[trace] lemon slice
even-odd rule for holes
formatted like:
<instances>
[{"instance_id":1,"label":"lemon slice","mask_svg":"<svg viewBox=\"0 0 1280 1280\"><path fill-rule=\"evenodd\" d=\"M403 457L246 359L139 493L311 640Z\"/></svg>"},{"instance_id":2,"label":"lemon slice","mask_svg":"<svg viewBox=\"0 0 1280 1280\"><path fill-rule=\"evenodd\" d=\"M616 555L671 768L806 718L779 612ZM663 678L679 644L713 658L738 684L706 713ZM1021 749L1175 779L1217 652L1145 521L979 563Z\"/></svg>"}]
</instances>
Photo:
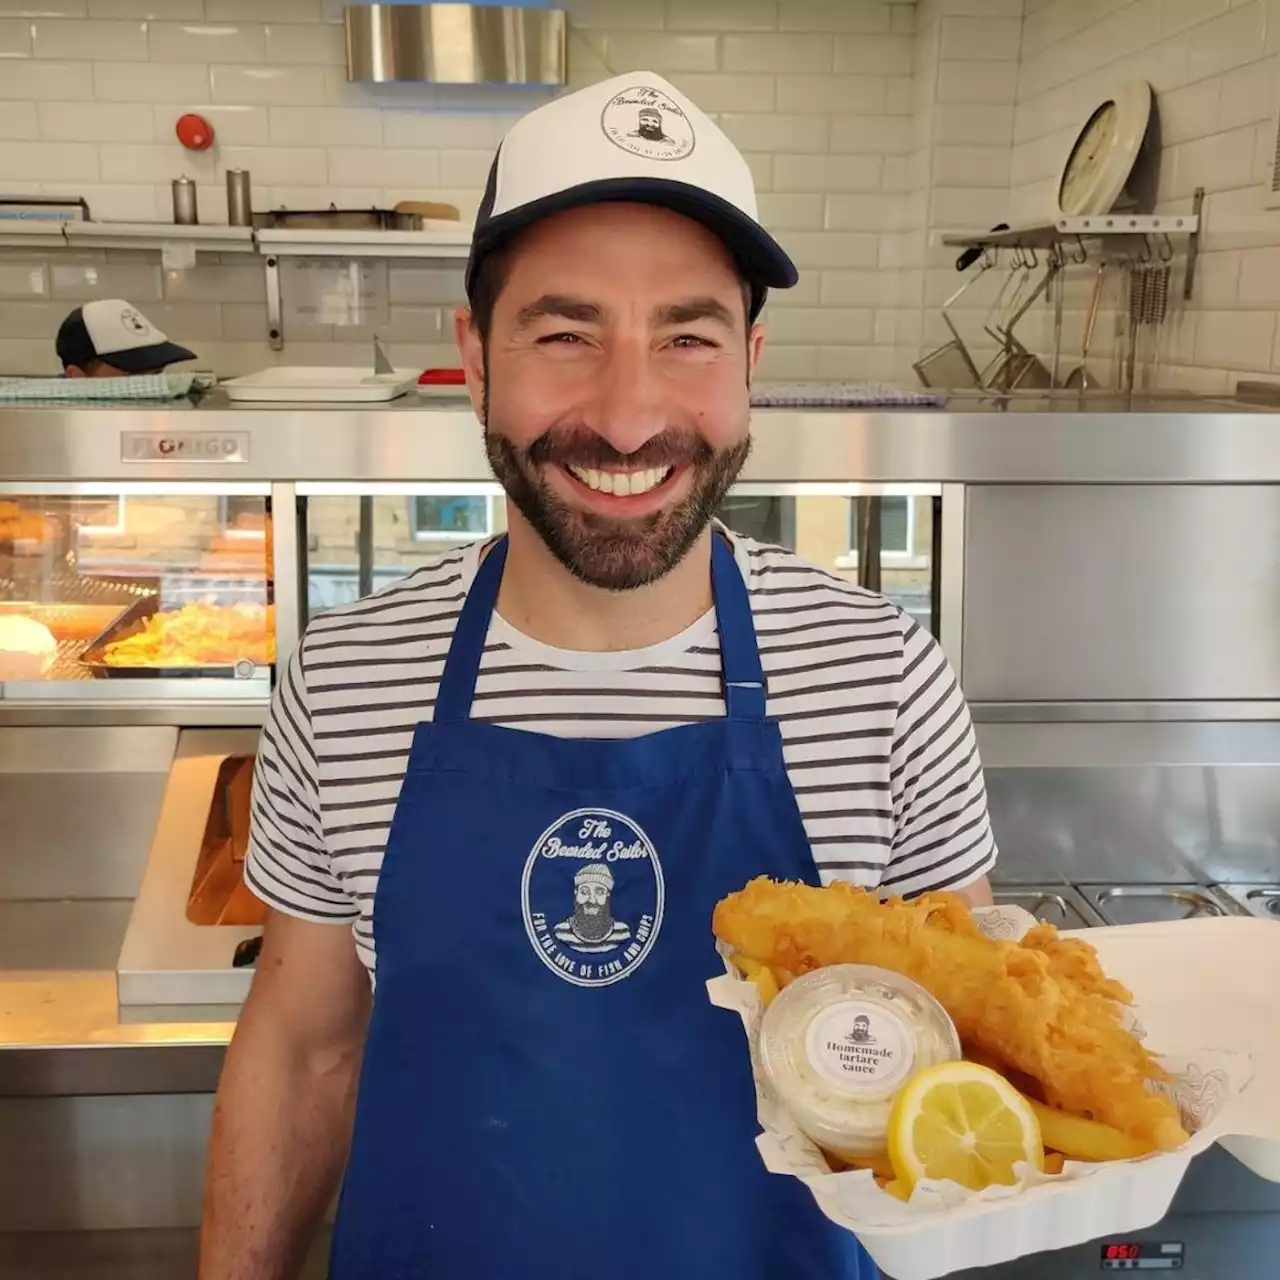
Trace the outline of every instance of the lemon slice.
<instances>
[{"instance_id":1,"label":"lemon slice","mask_svg":"<svg viewBox=\"0 0 1280 1280\"><path fill-rule=\"evenodd\" d=\"M1023 1161L1038 1171L1043 1171L1044 1153L1038 1121L1029 1104L1005 1078L989 1068L965 1061L954 1061L925 1068L910 1079L896 1097L888 1127L888 1152L898 1180L911 1189L922 1179L951 1180L976 1192L994 1184L1013 1185L1018 1181L1014 1166Z\"/></svg>"}]
</instances>

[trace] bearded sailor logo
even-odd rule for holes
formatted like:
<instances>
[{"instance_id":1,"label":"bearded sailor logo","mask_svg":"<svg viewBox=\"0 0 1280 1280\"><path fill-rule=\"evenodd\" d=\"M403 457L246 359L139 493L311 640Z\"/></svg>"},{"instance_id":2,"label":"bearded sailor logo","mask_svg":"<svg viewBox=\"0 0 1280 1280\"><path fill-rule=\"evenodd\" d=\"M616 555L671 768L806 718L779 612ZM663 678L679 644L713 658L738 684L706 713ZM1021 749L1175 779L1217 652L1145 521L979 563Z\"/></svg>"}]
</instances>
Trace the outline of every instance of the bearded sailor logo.
<instances>
[{"instance_id":1,"label":"bearded sailor logo","mask_svg":"<svg viewBox=\"0 0 1280 1280\"><path fill-rule=\"evenodd\" d=\"M646 159L664 161L685 159L694 149L696 142L692 125L682 108L669 95L650 86L634 86L615 95L604 107L601 119L602 130L614 144L633 155Z\"/></svg>"},{"instance_id":2,"label":"bearded sailor logo","mask_svg":"<svg viewBox=\"0 0 1280 1280\"><path fill-rule=\"evenodd\" d=\"M541 834L526 860L522 886L522 907L527 934L542 962L562 979L579 986L606 986L628 976L645 959L656 939L662 920L664 885L657 852L639 825L624 815L605 809L581 809L562 816Z\"/></svg>"}]
</instances>

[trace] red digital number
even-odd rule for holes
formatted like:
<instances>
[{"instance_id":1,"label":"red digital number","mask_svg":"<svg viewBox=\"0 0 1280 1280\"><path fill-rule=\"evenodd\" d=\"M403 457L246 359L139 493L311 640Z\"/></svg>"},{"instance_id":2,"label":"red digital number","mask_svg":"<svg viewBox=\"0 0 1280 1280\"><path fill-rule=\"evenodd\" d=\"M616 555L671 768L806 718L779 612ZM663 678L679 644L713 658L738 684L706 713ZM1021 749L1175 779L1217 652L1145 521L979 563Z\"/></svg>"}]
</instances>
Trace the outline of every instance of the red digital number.
<instances>
[{"instance_id":1,"label":"red digital number","mask_svg":"<svg viewBox=\"0 0 1280 1280\"><path fill-rule=\"evenodd\" d=\"M1140 1246L1136 1244L1109 1244L1106 1248L1106 1259L1111 1260L1129 1260L1138 1259L1140 1255Z\"/></svg>"}]
</instances>

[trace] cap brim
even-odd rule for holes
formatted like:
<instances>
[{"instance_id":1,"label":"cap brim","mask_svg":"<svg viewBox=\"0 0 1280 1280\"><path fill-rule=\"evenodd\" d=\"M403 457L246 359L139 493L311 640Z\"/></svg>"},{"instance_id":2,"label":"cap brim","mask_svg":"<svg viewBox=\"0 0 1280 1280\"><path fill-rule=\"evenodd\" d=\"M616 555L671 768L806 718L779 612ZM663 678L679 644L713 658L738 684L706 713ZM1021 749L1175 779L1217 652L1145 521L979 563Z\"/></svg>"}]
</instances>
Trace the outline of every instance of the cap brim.
<instances>
[{"instance_id":1,"label":"cap brim","mask_svg":"<svg viewBox=\"0 0 1280 1280\"><path fill-rule=\"evenodd\" d=\"M636 202L668 208L703 224L726 244L751 284L767 288L791 288L798 282L798 271L788 255L760 224L726 201L698 187L668 179L627 177L594 181L574 186L485 221L475 232L465 283L469 292L479 263L486 255L511 236L548 216L585 205L607 202Z\"/></svg>"},{"instance_id":2,"label":"cap brim","mask_svg":"<svg viewBox=\"0 0 1280 1280\"><path fill-rule=\"evenodd\" d=\"M169 365L196 359L195 353L175 343L166 341L155 345L99 355L97 359L127 374L143 374L158 371Z\"/></svg>"}]
</instances>

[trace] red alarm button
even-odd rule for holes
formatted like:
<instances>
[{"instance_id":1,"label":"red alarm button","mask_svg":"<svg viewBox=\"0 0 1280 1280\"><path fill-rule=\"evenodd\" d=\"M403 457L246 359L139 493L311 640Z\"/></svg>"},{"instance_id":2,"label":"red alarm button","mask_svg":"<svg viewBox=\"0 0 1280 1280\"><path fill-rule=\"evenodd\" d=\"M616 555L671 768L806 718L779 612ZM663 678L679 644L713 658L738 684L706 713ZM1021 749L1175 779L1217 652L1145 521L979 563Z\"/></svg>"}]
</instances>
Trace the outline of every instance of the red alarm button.
<instances>
[{"instance_id":1,"label":"red alarm button","mask_svg":"<svg viewBox=\"0 0 1280 1280\"><path fill-rule=\"evenodd\" d=\"M201 116L193 113L182 114L176 123L175 130L178 139L185 148L192 151L203 151L210 148L214 141L214 131L212 125Z\"/></svg>"}]
</instances>

